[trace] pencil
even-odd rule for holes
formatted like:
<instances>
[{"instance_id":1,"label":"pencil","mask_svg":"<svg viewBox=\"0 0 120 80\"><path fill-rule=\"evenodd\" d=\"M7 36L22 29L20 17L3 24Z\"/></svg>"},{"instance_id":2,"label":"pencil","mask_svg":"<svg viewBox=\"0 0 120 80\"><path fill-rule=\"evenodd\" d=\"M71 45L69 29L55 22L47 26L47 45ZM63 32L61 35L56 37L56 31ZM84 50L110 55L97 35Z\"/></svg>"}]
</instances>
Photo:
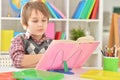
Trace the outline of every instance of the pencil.
<instances>
[{"instance_id":1,"label":"pencil","mask_svg":"<svg viewBox=\"0 0 120 80\"><path fill-rule=\"evenodd\" d=\"M101 50L101 53L104 55L102 56L106 56L105 53L105 51Z\"/></svg>"}]
</instances>

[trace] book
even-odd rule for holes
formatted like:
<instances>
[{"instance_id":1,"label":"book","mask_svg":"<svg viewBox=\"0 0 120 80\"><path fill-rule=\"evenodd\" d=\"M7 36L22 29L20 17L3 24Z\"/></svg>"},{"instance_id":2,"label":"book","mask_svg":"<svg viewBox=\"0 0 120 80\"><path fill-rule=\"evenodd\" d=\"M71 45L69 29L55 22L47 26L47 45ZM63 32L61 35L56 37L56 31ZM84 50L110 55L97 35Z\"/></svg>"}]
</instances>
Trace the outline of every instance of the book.
<instances>
[{"instance_id":1,"label":"book","mask_svg":"<svg viewBox=\"0 0 120 80\"><path fill-rule=\"evenodd\" d=\"M47 37L51 38L52 39L56 38L55 37L55 26L54 22L49 22L45 33Z\"/></svg>"},{"instance_id":2,"label":"book","mask_svg":"<svg viewBox=\"0 0 120 80\"><path fill-rule=\"evenodd\" d=\"M91 0L91 4L90 2L91 5L87 15L87 19L89 19L93 9L95 4L96 0Z\"/></svg>"},{"instance_id":3,"label":"book","mask_svg":"<svg viewBox=\"0 0 120 80\"><path fill-rule=\"evenodd\" d=\"M48 3L48 4L51 9L55 14L57 17L58 18L62 18L62 16L56 11L59 11L56 7L49 2Z\"/></svg>"},{"instance_id":4,"label":"book","mask_svg":"<svg viewBox=\"0 0 120 80\"><path fill-rule=\"evenodd\" d=\"M67 17L59 10L52 4L50 2L50 4L57 13L58 14L64 19Z\"/></svg>"},{"instance_id":5,"label":"book","mask_svg":"<svg viewBox=\"0 0 120 80\"><path fill-rule=\"evenodd\" d=\"M99 6L99 0L96 0L94 7L92 11L90 19L96 19L97 17Z\"/></svg>"},{"instance_id":6,"label":"book","mask_svg":"<svg viewBox=\"0 0 120 80\"><path fill-rule=\"evenodd\" d=\"M45 4L47 7L52 16L52 17L57 19L58 17L57 16L51 8L49 4L49 2L45 1Z\"/></svg>"},{"instance_id":7,"label":"book","mask_svg":"<svg viewBox=\"0 0 120 80\"><path fill-rule=\"evenodd\" d=\"M84 42L80 43L79 41L67 40L53 40L46 51L45 50L45 54L40 60L36 66L36 69L41 70L49 70L60 69L64 69L63 62L66 61L68 68L79 68L83 66L83 65L90 56L94 51L98 45L100 43L96 41Z\"/></svg>"},{"instance_id":8,"label":"book","mask_svg":"<svg viewBox=\"0 0 120 80\"><path fill-rule=\"evenodd\" d=\"M91 69L80 75L81 78L89 78L93 80L119 80L120 78L120 72L116 72L108 71L93 69Z\"/></svg>"},{"instance_id":9,"label":"book","mask_svg":"<svg viewBox=\"0 0 120 80\"><path fill-rule=\"evenodd\" d=\"M72 18L77 19L79 19L79 15L80 16L83 9L85 5L86 1L87 0L83 0L79 2L77 7L74 13Z\"/></svg>"},{"instance_id":10,"label":"book","mask_svg":"<svg viewBox=\"0 0 120 80\"><path fill-rule=\"evenodd\" d=\"M65 39L65 32L62 32L60 39L62 40Z\"/></svg>"},{"instance_id":11,"label":"book","mask_svg":"<svg viewBox=\"0 0 120 80\"><path fill-rule=\"evenodd\" d=\"M14 34L14 30L1 30L1 39L2 37L1 42L1 51L9 51L10 46L12 38L13 38Z\"/></svg>"},{"instance_id":12,"label":"book","mask_svg":"<svg viewBox=\"0 0 120 80\"><path fill-rule=\"evenodd\" d=\"M62 32L61 31L57 31L55 34L55 40L60 40L62 35Z\"/></svg>"},{"instance_id":13,"label":"book","mask_svg":"<svg viewBox=\"0 0 120 80\"><path fill-rule=\"evenodd\" d=\"M80 19L89 19L91 12L95 3L95 0L87 0L83 9L80 16Z\"/></svg>"}]
</instances>

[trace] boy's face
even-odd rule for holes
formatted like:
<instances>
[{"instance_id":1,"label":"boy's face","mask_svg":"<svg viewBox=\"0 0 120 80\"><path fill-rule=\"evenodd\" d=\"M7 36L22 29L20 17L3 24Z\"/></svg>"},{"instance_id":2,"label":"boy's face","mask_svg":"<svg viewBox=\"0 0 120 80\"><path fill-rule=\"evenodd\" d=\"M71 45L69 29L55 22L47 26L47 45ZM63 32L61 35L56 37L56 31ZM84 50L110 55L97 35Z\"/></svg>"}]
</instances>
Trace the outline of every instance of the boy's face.
<instances>
[{"instance_id":1,"label":"boy's face","mask_svg":"<svg viewBox=\"0 0 120 80\"><path fill-rule=\"evenodd\" d=\"M31 13L31 15L28 20L28 25L27 29L29 32L30 33L37 36L37 35L40 36L38 35L43 35L45 33L47 26L48 21L47 17L44 16L40 11L36 10L33 9Z\"/></svg>"}]
</instances>

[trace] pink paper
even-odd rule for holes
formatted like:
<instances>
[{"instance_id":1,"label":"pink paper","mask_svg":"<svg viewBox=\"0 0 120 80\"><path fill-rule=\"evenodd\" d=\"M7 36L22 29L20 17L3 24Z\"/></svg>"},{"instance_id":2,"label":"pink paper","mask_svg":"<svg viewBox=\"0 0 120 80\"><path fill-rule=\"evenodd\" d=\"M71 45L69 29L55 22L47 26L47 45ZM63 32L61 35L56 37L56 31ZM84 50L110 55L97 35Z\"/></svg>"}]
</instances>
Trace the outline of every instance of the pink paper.
<instances>
[{"instance_id":1,"label":"pink paper","mask_svg":"<svg viewBox=\"0 0 120 80\"><path fill-rule=\"evenodd\" d=\"M98 45L99 43L100 42L86 43L79 43L81 44L75 43L62 42L56 43L52 42L46 51L44 56L43 57L39 62L36 67L36 69L40 70L44 70L59 69L63 69L63 61L66 61L69 68L78 68L82 66L94 51Z\"/></svg>"}]
</instances>

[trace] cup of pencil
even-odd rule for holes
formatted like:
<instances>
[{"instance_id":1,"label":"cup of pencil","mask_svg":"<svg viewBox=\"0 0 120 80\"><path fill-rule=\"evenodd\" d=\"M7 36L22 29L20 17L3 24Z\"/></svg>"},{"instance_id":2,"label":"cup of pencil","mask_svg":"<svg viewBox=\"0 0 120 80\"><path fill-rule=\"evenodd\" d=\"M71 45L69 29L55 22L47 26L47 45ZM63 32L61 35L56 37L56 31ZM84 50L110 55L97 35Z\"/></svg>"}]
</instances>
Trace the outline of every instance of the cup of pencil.
<instances>
[{"instance_id":1,"label":"cup of pencil","mask_svg":"<svg viewBox=\"0 0 120 80\"><path fill-rule=\"evenodd\" d=\"M118 70L118 66L119 58L117 57L105 57L104 55L103 60L103 70L112 71L113 71L117 72Z\"/></svg>"}]
</instances>

